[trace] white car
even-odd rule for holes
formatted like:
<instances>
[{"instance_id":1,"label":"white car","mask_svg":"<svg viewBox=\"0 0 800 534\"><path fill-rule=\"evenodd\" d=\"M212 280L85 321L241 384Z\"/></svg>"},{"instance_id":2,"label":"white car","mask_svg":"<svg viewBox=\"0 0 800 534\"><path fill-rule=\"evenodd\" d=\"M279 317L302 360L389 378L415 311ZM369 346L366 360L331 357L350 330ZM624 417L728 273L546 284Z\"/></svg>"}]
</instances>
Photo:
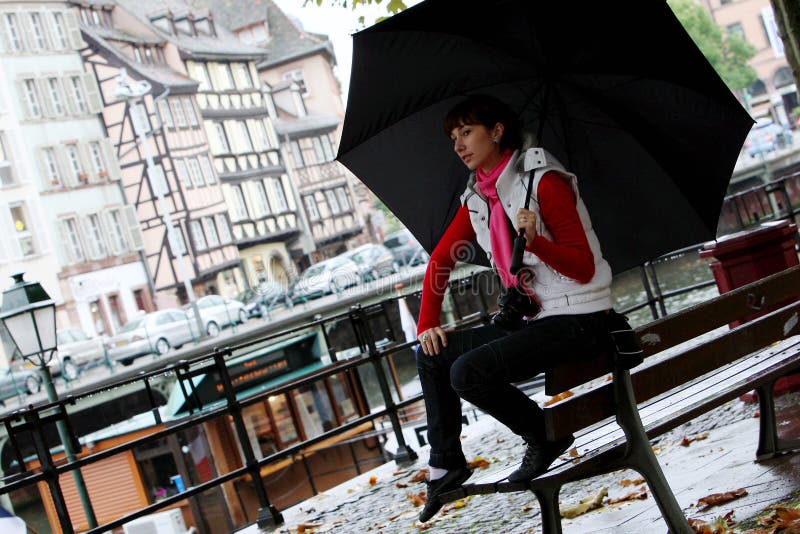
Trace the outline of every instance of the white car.
<instances>
[{"instance_id":1,"label":"white car","mask_svg":"<svg viewBox=\"0 0 800 534\"><path fill-rule=\"evenodd\" d=\"M197 305L205 331L210 337L216 337L220 332L222 328L239 323L244 323L248 320L249 315L247 310L242 302L234 299L227 299L217 295L208 295L197 299ZM183 307L189 318L194 322L194 311L192 305L188 304Z\"/></svg>"},{"instance_id":2,"label":"white car","mask_svg":"<svg viewBox=\"0 0 800 534\"><path fill-rule=\"evenodd\" d=\"M342 256L338 256L331 259L320 262L309 267L297 281L292 289L292 300L297 302L322 296L326 294L337 293L360 282L362 278L360 269L354 261Z\"/></svg>"},{"instance_id":3,"label":"white car","mask_svg":"<svg viewBox=\"0 0 800 534\"><path fill-rule=\"evenodd\" d=\"M77 378L79 370L85 367L94 365L104 360L105 355L102 337L89 338L81 328L64 328L57 331L57 352L50 364L53 369L57 368L61 375L70 380Z\"/></svg>"},{"instance_id":4,"label":"white car","mask_svg":"<svg viewBox=\"0 0 800 534\"><path fill-rule=\"evenodd\" d=\"M163 355L172 348L178 348L198 337L193 327L193 323L184 311L177 309L167 309L157 311L135 318L124 325L115 336L109 338L106 342L106 347L110 358L125 365L129 365L138 357L149 354Z\"/></svg>"}]
</instances>

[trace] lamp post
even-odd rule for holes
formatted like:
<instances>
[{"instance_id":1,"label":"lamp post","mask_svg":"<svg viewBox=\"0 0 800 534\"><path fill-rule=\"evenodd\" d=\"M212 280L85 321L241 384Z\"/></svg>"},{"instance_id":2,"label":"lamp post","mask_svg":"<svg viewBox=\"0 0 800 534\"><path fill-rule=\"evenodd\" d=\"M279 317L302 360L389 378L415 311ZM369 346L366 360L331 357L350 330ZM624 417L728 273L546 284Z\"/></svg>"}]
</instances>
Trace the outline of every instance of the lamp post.
<instances>
[{"instance_id":1,"label":"lamp post","mask_svg":"<svg viewBox=\"0 0 800 534\"><path fill-rule=\"evenodd\" d=\"M117 78L117 85L115 91L115 95L118 99L127 101L130 107L132 121L134 130L145 157L148 178L152 190L156 195L166 229L169 244L175 244L179 242L175 234L175 230L171 215L166 203L164 192L166 181L162 170L156 166L147 139L147 134L149 127L143 101L143 97L151 91L151 84L145 80L137 81L132 80L128 77L126 69L122 69ZM188 273L185 256L177 246L173 246L173 253L177 260L179 276L183 279L183 284L195 318L199 338L203 338L205 333L191 282Z\"/></svg>"},{"instance_id":2,"label":"lamp post","mask_svg":"<svg viewBox=\"0 0 800 534\"><path fill-rule=\"evenodd\" d=\"M48 401L53 402L57 401L58 397L48 365L57 349L56 332L55 303L39 283L24 281L22 272L12 276L14 284L3 292L0 310L0 319L12 342L13 347L24 360L35 365L42 375ZM89 527L94 528L98 525L80 468L72 470L76 487ZM56 423L57 431L67 459L70 463L76 461L76 454L64 421L59 419Z\"/></svg>"}]
</instances>

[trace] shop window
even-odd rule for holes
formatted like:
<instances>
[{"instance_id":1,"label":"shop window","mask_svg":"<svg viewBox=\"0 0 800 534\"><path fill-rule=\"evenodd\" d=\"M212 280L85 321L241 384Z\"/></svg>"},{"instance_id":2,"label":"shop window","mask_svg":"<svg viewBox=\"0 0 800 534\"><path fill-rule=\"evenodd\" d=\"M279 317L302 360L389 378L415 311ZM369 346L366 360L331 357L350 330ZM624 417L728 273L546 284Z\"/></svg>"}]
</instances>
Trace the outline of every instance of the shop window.
<instances>
[{"instance_id":1,"label":"shop window","mask_svg":"<svg viewBox=\"0 0 800 534\"><path fill-rule=\"evenodd\" d=\"M276 428L281 442L284 447L293 443L301 441L285 394L272 396L268 399L270 408L274 418Z\"/></svg>"},{"instance_id":2,"label":"shop window","mask_svg":"<svg viewBox=\"0 0 800 534\"><path fill-rule=\"evenodd\" d=\"M143 485L151 503L160 501L179 492L176 482L178 476L178 469L173 454L167 444L166 438L140 446L133 450L141 472Z\"/></svg>"},{"instance_id":3,"label":"shop window","mask_svg":"<svg viewBox=\"0 0 800 534\"><path fill-rule=\"evenodd\" d=\"M336 408L341 418L342 422L347 422L359 417L356 401L351 388L344 374L333 375L328 379L330 384L334 399L336 403Z\"/></svg>"},{"instance_id":4,"label":"shop window","mask_svg":"<svg viewBox=\"0 0 800 534\"><path fill-rule=\"evenodd\" d=\"M274 428L264 403L258 403L258 404L246 407L242 412L243 418L252 447L258 458L262 458L278 451L278 445Z\"/></svg>"},{"instance_id":5,"label":"shop window","mask_svg":"<svg viewBox=\"0 0 800 534\"><path fill-rule=\"evenodd\" d=\"M320 435L336 426L336 422L330 400L322 382L316 382L314 383L300 387L293 392L298 409L299 415L299 419L304 428L307 440Z\"/></svg>"}]
</instances>

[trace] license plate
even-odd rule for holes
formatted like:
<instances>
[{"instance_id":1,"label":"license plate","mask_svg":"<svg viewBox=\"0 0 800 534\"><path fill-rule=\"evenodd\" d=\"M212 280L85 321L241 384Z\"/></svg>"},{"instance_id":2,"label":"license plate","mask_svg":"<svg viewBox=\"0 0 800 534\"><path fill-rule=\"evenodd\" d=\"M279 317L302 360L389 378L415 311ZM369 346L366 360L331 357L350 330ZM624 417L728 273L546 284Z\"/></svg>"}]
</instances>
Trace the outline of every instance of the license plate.
<instances>
[{"instance_id":1,"label":"license plate","mask_svg":"<svg viewBox=\"0 0 800 534\"><path fill-rule=\"evenodd\" d=\"M120 340L115 343L116 344L114 345L118 347L123 346L128 344L128 340Z\"/></svg>"}]
</instances>

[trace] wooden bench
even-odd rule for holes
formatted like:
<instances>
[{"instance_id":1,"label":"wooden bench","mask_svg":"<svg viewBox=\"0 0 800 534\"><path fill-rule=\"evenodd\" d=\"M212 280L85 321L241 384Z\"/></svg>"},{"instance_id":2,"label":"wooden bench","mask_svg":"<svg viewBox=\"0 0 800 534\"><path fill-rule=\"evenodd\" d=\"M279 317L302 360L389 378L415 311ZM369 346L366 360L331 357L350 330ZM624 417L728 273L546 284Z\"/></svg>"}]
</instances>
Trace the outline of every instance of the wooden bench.
<instances>
[{"instance_id":1,"label":"wooden bench","mask_svg":"<svg viewBox=\"0 0 800 534\"><path fill-rule=\"evenodd\" d=\"M616 363L612 354L586 365L560 367L546 374L545 391L549 396L583 385L584 391L544 409L548 439L556 439L575 433L578 457L569 461L557 460L546 473L528 483L513 483L501 480L480 480L440 496L445 503L470 495L524 491L532 491L540 503L544 533L561 533L561 525L558 498L561 486L567 483L626 468L637 470L645 478L672 533L688 533L692 531L665 478L648 441L753 389L758 392L760 407L760 432L757 459L764 460L800 447L800 440L783 440L778 438L772 386L782 376L800 369L800 267L794 267L636 329L646 360L632 372ZM751 318L756 311L784 306L731 330L720 329L736 319Z\"/></svg>"}]
</instances>

